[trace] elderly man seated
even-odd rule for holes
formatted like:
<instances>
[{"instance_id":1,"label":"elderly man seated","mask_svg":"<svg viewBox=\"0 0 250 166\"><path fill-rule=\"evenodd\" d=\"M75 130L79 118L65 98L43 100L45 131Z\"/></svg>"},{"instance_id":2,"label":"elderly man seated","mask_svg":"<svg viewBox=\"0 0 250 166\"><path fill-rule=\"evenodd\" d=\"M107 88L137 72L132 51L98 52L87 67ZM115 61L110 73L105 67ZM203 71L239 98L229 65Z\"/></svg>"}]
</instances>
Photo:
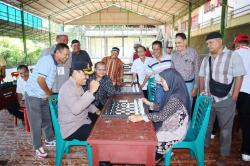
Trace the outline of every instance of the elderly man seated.
<instances>
[{"instance_id":1,"label":"elderly man seated","mask_svg":"<svg viewBox=\"0 0 250 166\"><path fill-rule=\"evenodd\" d=\"M96 80L100 82L100 86L96 93L95 94L95 99L94 103L97 108L101 110L104 106L109 97L114 95L114 94L118 93L116 90L115 86L112 83L112 81L106 73L106 67L105 63L104 63L100 61L95 64L95 73L89 77L91 78L86 82L88 83L84 86L84 90L87 90L91 81L92 80Z\"/></svg>"},{"instance_id":2,"label":"elderly man seated","mask_svg":"<svg viewBox=\"0 0 250 166\"><path fill-rule=\"evenodd\" d=\"M62 136L65 140L71 140L76 139L84 141L87 139L95 123L97 116L100 112L92 103L95 99L94 94L99 88L99 82L95 80L91 80L88 90L84 92L82 86L86 84L88 77L89 72L83 69L83 67L79 65L75 65L72 69L71 73L71 77L64 83L59 92L58 101L58 119Z\"/></svg>"}]
</instances>

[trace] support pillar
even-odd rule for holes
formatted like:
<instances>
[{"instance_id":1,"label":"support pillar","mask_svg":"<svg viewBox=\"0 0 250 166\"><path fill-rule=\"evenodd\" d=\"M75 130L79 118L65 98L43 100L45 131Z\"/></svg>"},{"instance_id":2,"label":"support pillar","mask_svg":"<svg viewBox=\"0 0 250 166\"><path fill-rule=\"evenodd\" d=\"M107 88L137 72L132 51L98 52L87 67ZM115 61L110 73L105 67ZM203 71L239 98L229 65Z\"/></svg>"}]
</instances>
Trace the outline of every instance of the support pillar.
<instances>
[{"instance_id":1,"label":"support pillar","mask_svg":"<svg viewBox=\"0 0 250 166\"><path fill-rule=\"evenodd\" d=\"M24 63L27 64L27 58L28 56L27 51L26 38L25 27L24 18L23 3L21 3L21 15L22 29L22 36L23 40L24 54L25 56Z\"/></svg>"},{"instance_id":2,"label":"support pillar","mask_svg":"<svg viewBox=\"0 0 250 166\"><path fill-rule=\"evenodd\" d=\"M227 20L226 16L227 10L226 12L227 8L227 0L222 0L222 4L221 17L220 31L223 37L223 42L225 40L226 26L226 18Z\"/></svg>"},{"instance_id":3,"label":"support pillar","mask_svg":"<svg viewBox=\"0 0 250 166\"><path fill-rule=\"evenodd\" d=\"M190 46L190 40L191 26L192 18L191 20L192 6L191 2L189 2L189 6L188 7L189 11L188 16L188 46Z\"/></svg>"}]
</instances>

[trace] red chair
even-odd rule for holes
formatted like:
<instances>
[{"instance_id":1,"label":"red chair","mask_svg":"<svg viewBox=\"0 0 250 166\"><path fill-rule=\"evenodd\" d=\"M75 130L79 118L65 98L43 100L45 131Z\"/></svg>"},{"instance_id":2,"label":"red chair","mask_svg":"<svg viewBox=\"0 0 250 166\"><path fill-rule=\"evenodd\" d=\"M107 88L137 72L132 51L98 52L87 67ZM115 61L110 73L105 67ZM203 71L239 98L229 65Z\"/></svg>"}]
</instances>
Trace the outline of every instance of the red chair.
<instances>
[{"instance_id":1,"label":"red chair","mask_svg":"<svg viewBox=\"0 0 250 166\"><path fill-rule=\"evenodd\" d=\"M30 128L27 114L27 110L26 107L22 107L21 110L24 114L25 130L28 132L30 132Z\"/></svg>"},{"instance_id":2,"label":"red chair","mask_svg":"<svg viewBox=\"0 0 250 166\"><path fill-rule=\"evenodd\" d=\"M11 75L13 79L13 77L17 78L19 75L19 73L17 72L12 72Z\"/></svg>"}]
</instances>

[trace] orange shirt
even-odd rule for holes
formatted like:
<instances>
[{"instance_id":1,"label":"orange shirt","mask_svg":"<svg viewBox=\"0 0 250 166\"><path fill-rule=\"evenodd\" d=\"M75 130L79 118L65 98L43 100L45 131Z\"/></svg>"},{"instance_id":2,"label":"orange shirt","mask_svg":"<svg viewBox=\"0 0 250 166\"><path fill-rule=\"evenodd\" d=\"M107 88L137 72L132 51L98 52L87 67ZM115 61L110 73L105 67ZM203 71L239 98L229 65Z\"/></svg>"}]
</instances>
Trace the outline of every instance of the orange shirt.
<instances>
[{"instance_id":1,"label":"orange shirt","mask_svg":"<svg viewBox=\"0 0 250 166\"><path fill-rule=\"evenodd\" d=\"M103 62L106 64L107 74L111 79L114 85L121 85L123 81L123 63L118 57L112 58L111 56L107 56L102 59L102 63Z\"/></svg>"}]
</instances>

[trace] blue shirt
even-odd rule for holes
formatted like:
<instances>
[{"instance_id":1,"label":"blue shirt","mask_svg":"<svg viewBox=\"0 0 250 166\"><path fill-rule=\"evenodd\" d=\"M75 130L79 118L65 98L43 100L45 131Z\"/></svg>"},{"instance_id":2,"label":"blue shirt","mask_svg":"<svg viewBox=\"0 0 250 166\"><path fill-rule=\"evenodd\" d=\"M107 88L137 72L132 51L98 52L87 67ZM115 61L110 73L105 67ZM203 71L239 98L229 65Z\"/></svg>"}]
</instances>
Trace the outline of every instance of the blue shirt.
<instances>
[{"instance_id":1,"label":"blue shirt","mask_svg":"<svg viewBox=\"0 0 250 166\"><path fill-rule=\"evenodd\" d=\"M42 98L47 94L42 90L37 81L37 78L40 76L45 78L45 81L49 89L51 89L53 85L55 79L57 67L57 64L52 55L48 55L50 56L42 56L38 61L34 68L32 73L27 82L26 87L26 91L28 95L33 97Z\"/></svg>"}]
</instances>

